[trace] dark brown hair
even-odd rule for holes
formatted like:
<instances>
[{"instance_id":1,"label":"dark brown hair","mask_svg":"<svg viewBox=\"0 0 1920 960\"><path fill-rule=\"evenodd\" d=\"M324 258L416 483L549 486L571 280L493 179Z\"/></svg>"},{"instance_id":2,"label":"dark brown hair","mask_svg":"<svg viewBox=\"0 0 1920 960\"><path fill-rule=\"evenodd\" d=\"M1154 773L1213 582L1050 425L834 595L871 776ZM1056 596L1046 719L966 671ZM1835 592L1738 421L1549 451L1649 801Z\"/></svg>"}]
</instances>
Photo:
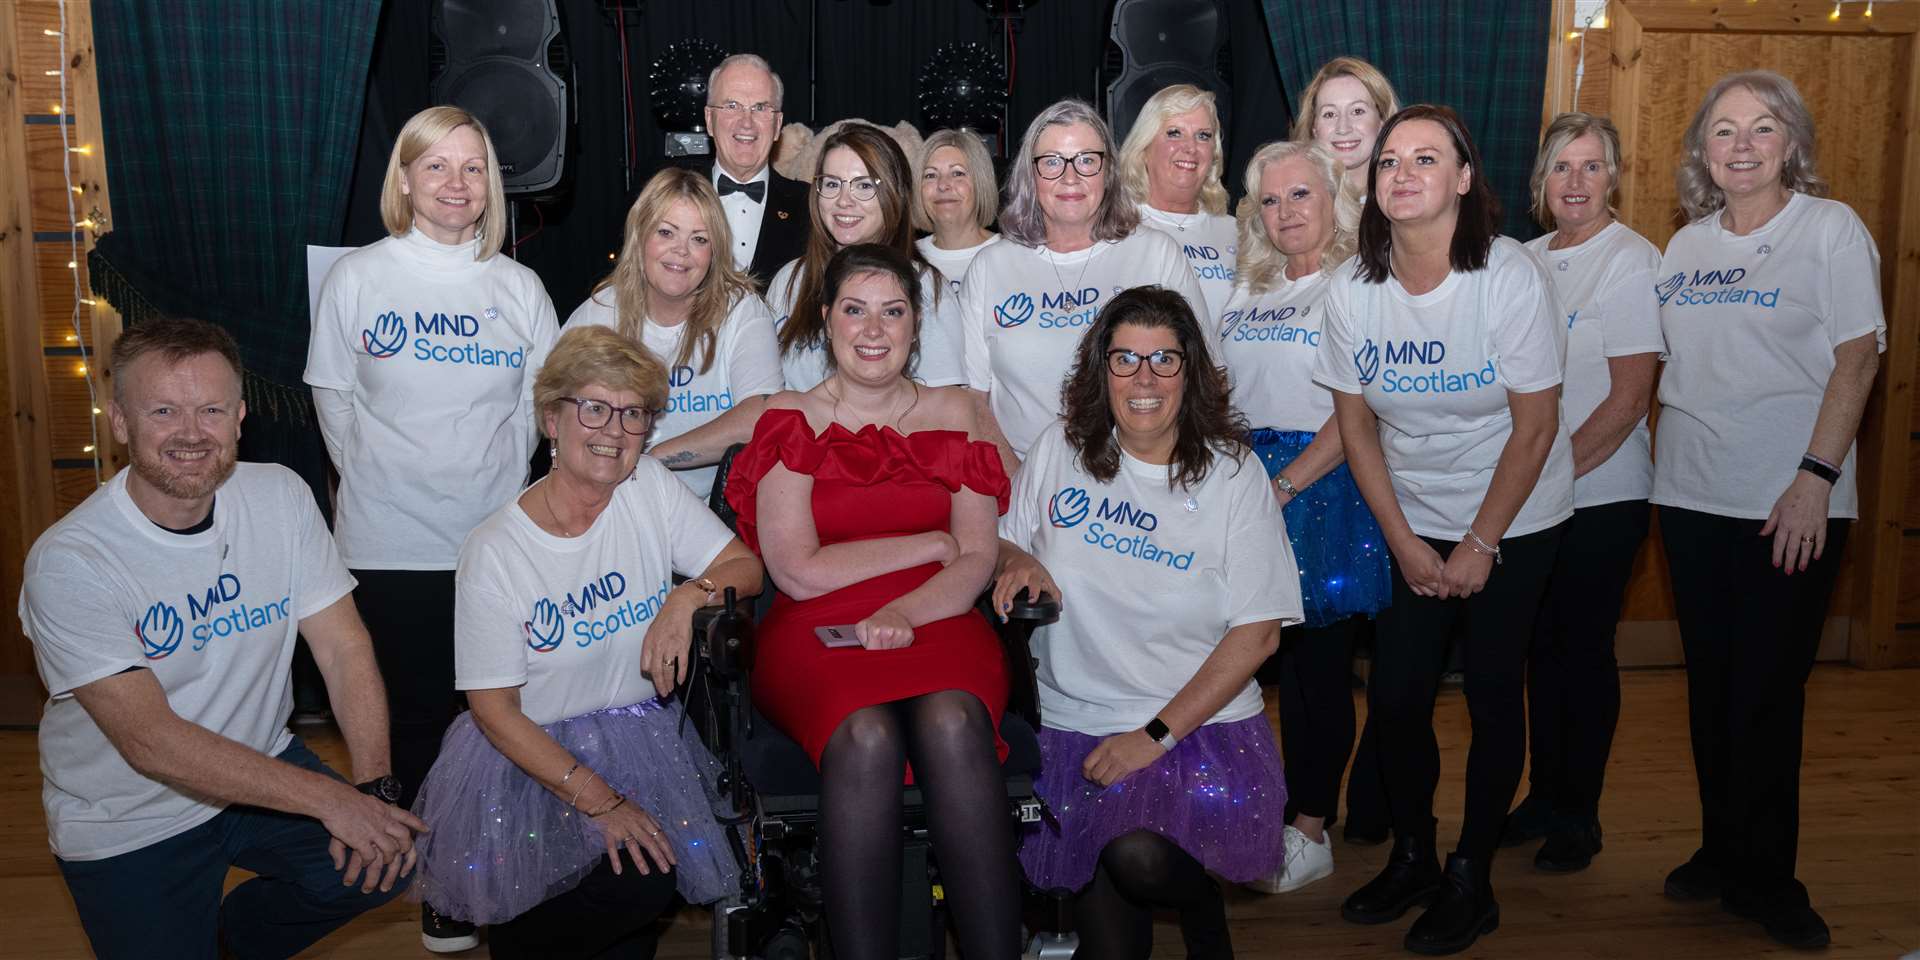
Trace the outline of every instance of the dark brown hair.
<instances>
[{"instance_id":1,"label":"dark brown hair","mask_svg":"<svg viewBox=\"0 0 1920 960\"><path fill-rule=\"evenodd\" d=\"M205 353L219 354L232 367L237 382L244 379L244 370L237 342L228 331L210 322L198 319L169 317L150 320L128 328L114 341L109 357L109 370L113 378L114 400L119 401L123 395L121 374L136 360L150 353L158 354L165 363L177 363Z\"/></svg>"},{"instance_id":2,"label":"dark brown hair","mask_svg":"<svg viewBox=\"0 0 1920 960\"><path fill-rule=\"evenodd\" d=\"M879 275L889 277L897 281L906 297L913 320L913 340L903 375L910 377L916 368L920 353L920 335L924 318L920 314L921 283L917 266L903 254L891 247L873 243L845 246L831 258L826 267L823 286L826 294L820 310L829 310L838 299L842 286L853 278L868 275ZM826 366L829 371L837 370L837 363L829 343L825 349ZM816 310L815 318L820 322L823 332L830 328L824 315Z\"/></svg>"},{"instance_id":3,"label":"dark brown hair","mask_svg":"<svg viewBox=\"0 0 1920 960\"><path fill-rule=\"evenodd\" d=\"M1368 195L1359 226L1357 254L1361 262L1360 275L1369 283L1383 283L1391 273L1391 224L1380 207L1378 182L1381 152L1393 130L1406 121L1423 120L1439 124L1449 135L1458 160L1472 172L1468 193L1462 196L1450 250L1450 266L1457 271L1481 270L1486 266L1493 239L1497 236L1500 217L1500 203L1490 187L1478 151L1457 113L1445 106L1420 104L1407 107L1388 119L1377 136L1370 161Z\"/></svg>"},{"instance_id":4,"label":"dark brown hair","mask_svg":"<svg viewBox=\"0 0 1920 960\"><path fill-rule=\"evenodd\" d=\"M1216 453L1226 454L1239 464L1247 451L1248 426L1245 416L1232 406L1227 372L1213 362L1205 335L1185 297L1157 285L1127 289L1107 303L1081 340L1073 366L1061 389L1067 439L1078 453L1080 466L1097 481L1110 483L1119 468L1120 454L1109 397L1107 357L1116 327L1126 324L1172 330L1186 359L1181 372L1185 378L1168 486L1194 487L1204 481Z\"/></svg>"},{"instance_id":5,"label":"dark brown hair","mask_svg":"<svg viewBox=\"0 0 1920 960\"><path fill-rule=\"evenodd\" d=\"M820 146L808 193L811 227L808 243L797 270L789 277L787 293L793 297L791 312L778 334L781 355L822 344L826 330L821 308L827 301L830 289L825 282L825 270L839 247L819 212L818 177L830 151L844 146L856 154L879 185L876 196L884 222L881 235L872 242L899 250L916 268L923 262L914 243L909 206L911 193L918 186L903 152L889 135L866 123L848 123L828 137Z\"/></svg>"}]
</instances>

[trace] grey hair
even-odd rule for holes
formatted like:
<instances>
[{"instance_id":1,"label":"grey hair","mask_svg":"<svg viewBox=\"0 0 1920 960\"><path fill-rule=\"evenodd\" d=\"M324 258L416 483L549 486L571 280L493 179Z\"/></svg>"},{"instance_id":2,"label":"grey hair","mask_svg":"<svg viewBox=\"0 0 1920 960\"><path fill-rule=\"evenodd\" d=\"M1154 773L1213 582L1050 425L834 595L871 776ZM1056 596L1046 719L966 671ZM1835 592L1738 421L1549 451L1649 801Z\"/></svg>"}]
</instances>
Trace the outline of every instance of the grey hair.
<instances>
[{"instance_id":1,"label":"grey hair","mask_svg":"<svg viewBox=\"0 0 1920 960\"><path fill-rule=\"evenodd\" d=\"M998 209L998 186L992 160L981 138L971 130L946 128L935 131L926 138L912 157L912 174L917 177L923 174L934 152L944 147L951 147L963 154L974 196L974 220L983 229L992 225ZM931 233L934 227L917 183L911 190L911 217L914 228Z\"/></svg>"},{"instance_id":2,"label":"grey hair","mask_svg":"<svg viewBox=\"0 0 1920 960\"><path fill-rule=\"evenodd\" d=\"M1084 124L1094 131L1107 155L1101 174L1105 179L1103 197L1092 226L1092 236L1095 241L1117 241L1130 235L1140 225L1135 199L1125 185L1124 178L1109 176L1116 160L1114 142L1110 128L1093 107L1081 100L1069 98L1057 102L1044 109L1028 126L1009 170L1005 201L1000 220L1003 235L1024 246L1039 247L1047 241L1044 215L1038 200L1037 178L1032 160L1039 136L1049 127Z\"/></svg>"},{"instance_id":3,"label":"grey hair","mask_svg":"<svg viewBox=\"0 0 1920 960\"><path fill-rule=\"evenodd\" d=\"M1287 258L1267 238L1261 216L1261 180L1267 167L1294 157L1304 157L1323 181L1322 187L1331 197L1335 228L1321 259L1320 272L1330 274L1355 253L1361 208L1357 195L1343 186L1344 168L1327 147L1311 139L1273 142L1262 146L1249 161L1245 176L1245 193L1236 210L1238 245L1236 276L1254 294L1268 291L1283 273Z\"/></svg>"},{"instance_id":4,"label":"grey hair","mask_svg":"<svg viewBox=\"0 0 1920 960\"><path fill-rule=\"evenodd\" d=\"M1200 209L1211 214L1227 213L1227 192L1222 183L1226 147L1216 104L1216 95L1191 84L1176 84L1158 90L1143 105L1131 129L1121 145L1115 166L1131 192L1144 203L1148 198L1149 178L1146 166L1146 155L1153 142L1173 117L1202 108L1211 121L1214 138L1212 163L1199 189L1198 200Z\"/></svg>"},{"instance_id":5,"label":"grey hair","mask_svg":"<svg viewBox=\"0 0 1920 960\"><path fill-rule=\"evenodd\" d=\"M1713 107L1722 96L1736 86L1749 90L1785 128L1789 142L1781 172L1782 185L1791 191L1817 196L1827 196L1828 182L1816 173L1815 124L1793 81L1771 70L1748 70L1723 75L1705 95L1683 137L1683 159L1676 173L1679 200L1689 219L1698 219L1725 206L1725 193L1713 182L1706 158L1705 141Z\"/></svg>"},{"instance_id":6,"label":"grey hair","mask_svg":"<svg viewBox=\"0 0 1920 960\"><path fill-rule=\"evenodd\" d=\"M774 90L774 101L772 105L776 111L781 110L784 102L784 84L780 77L765 59L753 53L739 53L728 56L718 63L708 74L707 91L711 94L722 72L732 66L740 65L751 66L763 71L770 76Z\"/></svg>"},{"instance_id":7,"label":"grey hair","mask_svg":"<svg viewBox=\"0 0 1920 960\"><path fill-rule=\"evenodd\" d=\"M1537 222L1550 231L1555 228L1555 219L1550 209L1546 193L1546 179L1560 152L1583 135L1592 134L1599 140L1610 179L1609 189L1603 200L1609 211L1617 214L1617 207L1622 163L1619 133L1610 119L1582 112L1567 112L1556 116L1545 131L1531 174L1531 210Z\"/></svg>"}]
</instances>

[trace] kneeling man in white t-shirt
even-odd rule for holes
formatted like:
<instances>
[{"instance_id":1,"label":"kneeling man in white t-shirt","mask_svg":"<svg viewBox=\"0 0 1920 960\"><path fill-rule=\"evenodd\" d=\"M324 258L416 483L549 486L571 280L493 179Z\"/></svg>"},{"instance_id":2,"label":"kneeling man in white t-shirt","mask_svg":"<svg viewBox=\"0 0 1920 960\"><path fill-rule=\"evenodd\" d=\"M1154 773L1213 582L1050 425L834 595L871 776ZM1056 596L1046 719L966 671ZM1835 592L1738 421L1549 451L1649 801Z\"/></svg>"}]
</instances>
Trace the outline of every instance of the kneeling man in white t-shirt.
<instances>
[{"instance_id":1,"label":"kneeling man in white t-shirt","mask_svg":"<svg viewBox=\"0 0 1920 960\"><path fill-rule=\"evenodd\" d=\"M113 346L111 427L133 462L40 537L27 557L19 614L50 696L38 733L50 843L95 953L103 958L291 957L356 916L399 895L414 865L413 834L425 826L389 801L400 793L390 772L384 692L369 640L349 594L354 586L306 484L283 466L235 463L243 406L239 352L230 334L202 320L156 320L128 330ZM304 634L327 683L332 706L352 756L355 787L328 768L286 729L291 706L289 667L297 634ZM222 898L223 881L233 865L256 874Z\"/></svg>"}]
</instances>

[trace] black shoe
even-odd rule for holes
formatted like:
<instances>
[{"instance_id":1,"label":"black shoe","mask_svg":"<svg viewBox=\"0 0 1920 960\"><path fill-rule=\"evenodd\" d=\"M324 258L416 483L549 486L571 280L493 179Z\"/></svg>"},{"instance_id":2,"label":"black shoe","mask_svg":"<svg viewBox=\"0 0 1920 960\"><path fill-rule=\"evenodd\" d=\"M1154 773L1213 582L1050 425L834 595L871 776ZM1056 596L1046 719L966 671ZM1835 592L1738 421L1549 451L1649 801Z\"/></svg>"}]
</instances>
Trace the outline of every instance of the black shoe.
<instances>
[{"instance_id":1,"label":"black shoe","mask_svg":"<svg viewBox=\"0 0 1920 960\"><path fill-rule=\"evenodd\" d=\"M1517 846L1545 837L1556 825L1551 803L1530 792L1524 800L1510 812L1504 825L1500 843L1502 847Z\"/></svg>"},{"instance_id":2,"label":"black shoe","mask_svg":"<svg viewBox=\"0 0 1920 960\"><path fill-rule=\"evenodd\" d=\"M1350 819L1342 830L1342 837L1345 844L1355 846L1375 846L1387 841L1391 834L1390 827L1386 825L1371 825L1357 819Z\"/></svg>"},{"instance_id":3,"label":"black shoe","mask_svg":"<svg viewBox=\"0 0 1920 960\"><path fill-rule=\"evenodd\" d=\"M1831 940L1829 928L1820 915L1809 906L1801 906L1793 908L1770 911L1761 921L1767 935L1782 945L1799 949L1818 949L1827 947Z\"/></svg>"},{"instance_id":4,"label":"black shoe","mask_svg":"<svg viewBox=\"0 0 1920 960\"><path fill-rule=\"evenodd\" d=\"M1431 906L1413 923L1404 939L1406 950L1427 955L1449 955L1469 949L1480 935L1494 932L1499 926L1499 908L1491 889L1489 873L1490 864L1487 859L1471 859L1451 853L1446 862L1443 882Z\"/></svg>"},{"instance_id":5,"label":"black shoe","mask_svg":"<svg viewBox=\"0 0 1920 960\"><path fill-rule=\"evenodd\" d=\"M1537 869L1551 873L1571 873L1586 869L1591 863L1593 856L1602 850L1602 832L1597 822L1590 821L1574 826L1563 826L1551 832L1533 860Z\"/></svg>"},{"instance_id":6,"label":"black shoe","mask_svg":"<svg viewBox=\"0 0 1920 960\"><path fill-rule=\"evenodd\" d=\"M1376 877L1346 899L1341 908L1342 916L1350 922L1361 924L1380 924L1397 920L1409 909L1432 898L1441 885L1441 872L1430 840L1423 841L1405 837L1397 837L1386 866Z\"/></svg>"},{"instance_id":7,"label":"black shoe","mask_svg":"<svg viewBox=\"0 0 1920 960\"><path fill-rule=\"evenodd\" d=\"M480 945L475 925L438 914L428 903L421 903L421 941L426 950L438 954L456 953L472 949Z\"/></svg>"},{"instance_id":8,"label":"black shoe","mask_svg":"<svg viewBox=\"0 0 1920 960\"><path fill-rule=\"evenodd\" d=\"M1695 901L1719 898L1722 893L1722 878L1718 868L1704 859L1701 853L1696 853L1693 858L1671 871L1665 879L1664 892L1668 898L1683 901Z\"/></svg>"}]
</instances>

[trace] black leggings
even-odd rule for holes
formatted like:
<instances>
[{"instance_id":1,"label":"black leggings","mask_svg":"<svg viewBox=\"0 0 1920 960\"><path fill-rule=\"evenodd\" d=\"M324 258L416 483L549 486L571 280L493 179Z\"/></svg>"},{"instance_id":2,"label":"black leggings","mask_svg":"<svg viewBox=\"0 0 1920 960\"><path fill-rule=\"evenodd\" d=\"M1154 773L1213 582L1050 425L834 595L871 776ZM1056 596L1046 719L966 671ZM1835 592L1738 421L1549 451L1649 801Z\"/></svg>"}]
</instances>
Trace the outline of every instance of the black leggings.
<instances>
[{"instance_id":1,"label":"black leggings","mask_svg":"<svg viewBox=\"0 0 1920 960\"><path fill-rule=\"evenodd\" d=\"M1151 954L1153 909L1162 908L1177 910L1189 960L1219 960L1233 956L1221 890L1196 859L1161 834L1142 829L1115 838L1103 848L1092 880L1075 901L1075 925L1080 941L1075 957L1084 960L1143 960Z\"/></svg>"},{"instance_id":2,"label":"black leggings","mask_svg":"<svg viewBox=\"0 0 1920 960\"><path fill-rule=\"evenodd\" d=\"M1397 564L1393 565L1393 604L1377 618L1375 664L1369 684L1369 718L1374 730L1394 828L1397 835L1434 844L1433 798L1440 774L1438 746L1432 724L1433 709L1448 647L1448 635L1457 618L1465 617L1465 691L1473 730L1466 771L1466 806L1457 852L1469 858L1487 858L1494 852L1525 761L1524 671L1533 625L1566 524L1501 541L1503 563L1494 568L1482 592L1467 598L1440 599L1413 594ZM1423 537L1444 558L1461 545Z\"/></svg>"},{"instance_id":3,"label":"black leggings","mask_svg":"<svg viewBox=\"0 0 1920 960\"><path fill-rule=\"evenodd\" d=\"M1529 778L1531 796L1550 803L1556 813L1583 820L1596 820L1607 762L1620 709L1620 684L1615 651L1615 633L1634 558L1649 528L1650 508L1644 499L1577 508L1568 525L1536 623L1527 678L1531 762Z\"/></svg>"},{"instance_id":4,"label":"black leggings","mask_svg":"<svg viewBox=\"0 0 1920 960\"><path fill-rule=\"evenodd\" d=\"M1287 627L1282 633L1280 649L1262 670L1262 681L1270 680L1276 687L1283 759L1288 797L1285 818L1289 823L1299 815L1328 818L1336 813L1340 783L1355 741L1355 708L1351 682L1351 647L1359 620L1351 618L1322 627Z\"/></svg>"},{"instance_id":5,"label":"black leggings","mask_svg":"<svg viewBox=\"0 0 1920 960\"><path fill-rule=\"evenodd\" d=\"M388 699L392 774L402 782L401 808L409 808L439 752L441 738L457 714L459 701L454 685L453 625L454 609L454 571L353 570L358 585L353 592L354 601L369 633Z\"/></svg>"},{"instance_id":6,"label":"black leggings","mask_svg":"<svg viewBox=\"0 0 1920 960\"><path fill-rule=\"evenodd\" d=\"M627 851L621 850L622 872L616 876L605 859L575 888L549 899L507 922L490 926L487 937L493 960L652 960L657 939L652 924L674 900L676 889L674 876L649 863L650 873L642 874Z\"/></svg>"},{"instance_id":7,"label":"black leggings","mask_svg":"<svg viewBox=\"0 0 1920 960\"><path fill-rule=\"evenodd\" d=\"M821 866L827 918L836 957L896 959L901 887L901 787L908 760L927 804L933 843L962 954L969 960L1010 960L1020 955L1020 875L990 714L978 698L965 691L949 690L857 710L842 721L821 754Z\"/></svg>"}]
</instances>

